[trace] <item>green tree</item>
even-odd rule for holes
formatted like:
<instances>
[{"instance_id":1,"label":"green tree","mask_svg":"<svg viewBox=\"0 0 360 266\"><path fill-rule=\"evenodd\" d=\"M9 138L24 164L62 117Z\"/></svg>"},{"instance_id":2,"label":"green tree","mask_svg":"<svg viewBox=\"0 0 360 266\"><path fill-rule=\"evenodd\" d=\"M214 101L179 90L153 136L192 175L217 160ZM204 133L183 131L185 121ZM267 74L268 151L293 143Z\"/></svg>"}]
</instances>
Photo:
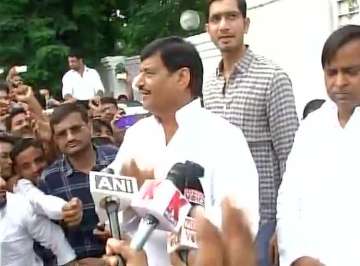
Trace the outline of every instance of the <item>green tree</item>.
<instances>
[{"instance_id":1,"label":"green tree","mask_svg":"<svg viewBox=\"0 0 360 266\"><path fill-rule=\"evenodd\" d=\"M120 31L119 37L124 44L124 48L122 52L126 55L131 55L138 54L141 49L148 43L157 38L172 35L177 35L185 37L191 35L203 32L203 26L196 30L195 31L187 32L182 29L179 22L181 13L188 9L196 10L199 12L201 19L201 25L204 25L204 20L205 0L136 0L131 1L124 1L122 9L126 18L122 20L122 27Z\"/></svg>"},{"instance_id":2,"label":"green tree","mask_svg":"<svg viewBox=\"0 0 360 266\"><path fill-rule=\"evenodd\" d=\"M27 82L39 88L44 87L51 88L57 95L61 86L61 78L67 67L66 56L70 47L81 49L84 53L87 63L91 65L98 63L101 57L114 53L114 48L117 32L120 27L120 21L111 21L111 16L118 7L121 0L105 0L99 1L90 0L0 0L0 37L2 41L0 45L0 64L7 67L14 65L28 65L28 72L24 75Z\"/></svg>"}]
</instances>

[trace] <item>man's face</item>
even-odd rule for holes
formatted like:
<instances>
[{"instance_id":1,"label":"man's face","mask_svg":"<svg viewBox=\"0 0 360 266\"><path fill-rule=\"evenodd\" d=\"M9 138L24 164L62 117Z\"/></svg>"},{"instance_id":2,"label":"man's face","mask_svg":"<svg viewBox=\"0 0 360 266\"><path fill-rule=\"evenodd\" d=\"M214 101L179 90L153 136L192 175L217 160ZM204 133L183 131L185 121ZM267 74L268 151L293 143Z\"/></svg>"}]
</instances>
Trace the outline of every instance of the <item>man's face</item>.
<instances>
[{"instance_id":1,"label":"man's face","mask_svg":"<svg viewBox=\"0 0 360 266\"><path fill-rule=\"evenodd\" d=\"M18 175L31 181L35 184L37 184L39 178L42 172L47 165L45 158L44 153L42 149L31 146L20 153L16 156L14 164L15 166L15 170Z\"/></svg>"},{"instance_id":2,"label":"man's face","mask_svg":"<svg viewBox=\"0 0 360 266\"><path fill-rule=\"evenodd\" d=\"M12 166L12 161L10 157L10 153L12 149L12 144L5 142L0 142L0 175L3 179L7 180L9 178L13 175Z\"/></svg>"},{"instance_id":3,"label":"man's face","mask_svg":"<svg viewBox=\"0 0 360 266\"><path fill-rule=\"evenodd\" d=\"M246 34L248 30L249 24L249 19L243 17L239 8L236 0L217 0L212 3L209 8L209 19L207 25L206 24L207 31L215 45L218 47L221 52L229 52L238 51L243 48L244 42L244 34Z\"/></svg>"},{"instance_id":4,"label":"man's face","mask_svg":"<svg viewBox=\"0 0 360 266\"><path fill-rule=\"evenodd\" d=\"M141 62L140 69L140 73L136 84L139 89L139 91L142 95L143 101L143 107L151 112L156 115L160 113L166 113L173 109L174 104L177 98L177 92L175 78L175 73L170 73L165 66L162 61L159 53L157 53L152 56L147 58Z\"/></svg>"},{"instance_id":5,"label":"man's face","mask_svg":"<svg viewBox=\"0 0 360 266\"><path fill-rule=\"evenodd\" d=\"M83 121L80 114L81 113L72 113L65 117L60 123L53 126L54 136L55 141L60 151L66 155L76 155L86 149L91 145L91 131L88 124Z\"/></svg>"},{"instance_id":6,"label":"man's face","mask_svg":"<svg viewBox=\"0 0 360 266\"><path fill-rule=\"evenodd\" d=\"M110 103L104 103L106 104L101 104L101 107L102 119L106 120L107 122L111 122L118 111L117 106L113 105L115 104Z\"/></svg>"},{"instance_id":7,"label":"man's face","mask_svg":"<svg viewBox=\"0 0 360 266\"><path fill-rule=\"evenodd\" d=\"M81 67L83 64L83 60L76 57L68 57L68 64L70 69L77 71L79 71Z\"/></svg>"},{"instance_id":8,"label":"man's face","mask_svg":"<svg viewBox=\"0 0 360 266\"><path fill-rule=\"evenodd\" d=\"M324 69L325 75L325 82L328 95L337 105L339 110L348 110L360 105L360 39L356 39L344 45L339 49L332 60L327 64L326 64Z\"/></svg>"},{"instance_id":9,"label":"man's face","mask_svg":"<svg viewBox=\"0 0 360 266\"><path fill-rule=\"evenodd\" d=\"M30 122L28 117L26 113L17 113L11 120L11 133L15 135L15 136L24 137L29 137L33 136L33 131L30 125Z\"/></svg>"},{"instance_id":10,"label":"man's face","mask_svg":"<svg viewBox=\"0 0 360 266\"><path fill-rule=\"evenodd\" d=\"M108 138L113 144L114 142L114 137L111 131L112 130L110 130L105 126L101 126L99 130L94 130L93 132L93 136L91 137L97 137Z\"/></svg>"}]
</instances>

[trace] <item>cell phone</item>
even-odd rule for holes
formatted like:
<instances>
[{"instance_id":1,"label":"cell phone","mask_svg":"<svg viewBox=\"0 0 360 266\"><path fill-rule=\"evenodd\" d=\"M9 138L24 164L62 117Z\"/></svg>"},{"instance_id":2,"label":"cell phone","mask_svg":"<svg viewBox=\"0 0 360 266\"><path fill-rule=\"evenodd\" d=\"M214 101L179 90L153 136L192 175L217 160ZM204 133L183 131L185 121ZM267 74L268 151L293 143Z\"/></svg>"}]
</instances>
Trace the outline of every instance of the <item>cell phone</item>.
<instances>
[{"instance_id":1,"label":"cell phone","mask_svg":"<svg viewBox=\"0 0 360 266\"><path fill-rule=\"evenodd\" d=\"M114 123L117 128L122 129L126 129L133 125L138 121L141 119L146 117L150 115L147 113L145 114L138 114L126 115L121 117L117 120Z\"/></svg>"},{"instance_id":2,"label":"cell phone","mask_svg":"<svg viewBox=\"0 0 360 266\"><path fill-rule=\"evenodd\" d=\"M22 73L27 72L27 66L25 65L21 65L23 66L17 66L15 67L15 71L18 73Z\"/></svg>"}]
</instances>

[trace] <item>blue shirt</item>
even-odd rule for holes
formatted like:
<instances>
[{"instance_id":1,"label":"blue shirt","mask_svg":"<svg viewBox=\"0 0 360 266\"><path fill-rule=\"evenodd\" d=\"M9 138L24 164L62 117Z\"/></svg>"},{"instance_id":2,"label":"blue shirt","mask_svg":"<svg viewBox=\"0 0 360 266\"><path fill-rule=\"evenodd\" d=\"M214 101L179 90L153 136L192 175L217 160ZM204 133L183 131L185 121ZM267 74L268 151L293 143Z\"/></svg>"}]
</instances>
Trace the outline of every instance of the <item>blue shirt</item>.
<instances>
[{"instance_id":1,"label":"blue shirt","mask_svg":"<svg viewBox=\"0 0 360 266\"><path fill-rule=\"evenodd\" d=\"M71 228L64 227L64 232L67 239L72 247L75 251L78 259L89 257L98 257L104 254L104 250L105 244L98 239L93 235L93 231L99 221L98 217L95 211L95 205L90 192L89 178L88 174L79 171L73 168L65 155L61 155L55 162L44 170L40 181L39 188L47 194L57 196L67 201L74 197L78 198L82 201L83 207L83 216L81 224L77 227ZM92 170L95 171L99 171L108 166L115 158L117 150L114 146L106 145L95 147L96 155L96 164Z\"/></svg>"}]
</instances>

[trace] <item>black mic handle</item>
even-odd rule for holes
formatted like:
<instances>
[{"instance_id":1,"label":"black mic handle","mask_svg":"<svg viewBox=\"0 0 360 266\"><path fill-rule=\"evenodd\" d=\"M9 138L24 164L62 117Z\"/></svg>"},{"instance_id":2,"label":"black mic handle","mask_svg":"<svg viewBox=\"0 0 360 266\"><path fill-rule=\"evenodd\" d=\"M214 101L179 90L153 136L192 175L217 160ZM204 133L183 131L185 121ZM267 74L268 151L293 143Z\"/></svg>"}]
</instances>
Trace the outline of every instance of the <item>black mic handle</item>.
<instances>
[{"instance_id":1,"label":"black mic handle","mask_svg":"<svg viewBox=\"0 0 360 266\"><path fill-rule=\"evenodd\" d=\"M107 197L103 200L102 204L104 205L104 206L107 213L110 225L110 228L113 239L114 238L121 240L120 226L118 220L118 213L119 201L117 198ZM121 255L117 255L118 261L118 266L126 266L126 262L124 259Z\"/></svg>"}]
</instances>

